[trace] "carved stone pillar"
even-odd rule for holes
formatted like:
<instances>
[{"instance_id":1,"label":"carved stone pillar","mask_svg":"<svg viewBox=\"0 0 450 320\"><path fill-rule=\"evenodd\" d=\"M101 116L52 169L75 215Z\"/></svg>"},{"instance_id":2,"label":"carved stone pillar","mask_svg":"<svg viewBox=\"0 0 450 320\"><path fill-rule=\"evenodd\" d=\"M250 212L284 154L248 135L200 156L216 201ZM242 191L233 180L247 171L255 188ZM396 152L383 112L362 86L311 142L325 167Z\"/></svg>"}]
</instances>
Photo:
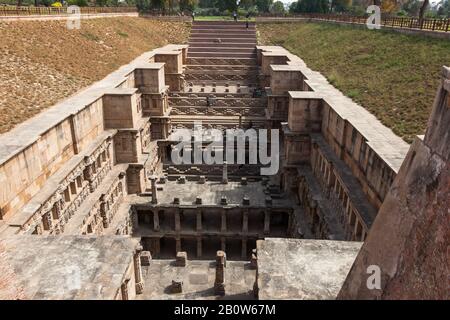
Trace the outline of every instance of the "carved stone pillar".
<instances>
[{"instance_id":1,"label":"carved stone pillar","mask_svg":"<svg viewBox=\"0 0 450 320\"><path fill-rule=\"evenodd\" d=\"M225 252L226 252L226 239L225 237L221 237L221 250Z\"/></svg>"},{"instance_id":2,"label":"carved stone pillar","mask_svg":"<svg viewBox=\"0 0 450 320\"><path fill-rule=\"evenodd\" d=\"M242 232L247 233L248 231L248 214L249 214L247 209L244 209L243 214L242 231Z\"/></svg>"},{"instance_id":3,"label":"carved stone pillar","mask_svg":"<svg viewBox=\"0 0 450 320\"><path fill-rule=\"evenodd\" d=\"M197 232L201 232L202 230L202 212L200 208L197 212L196 217L196 230Z\"/></svg>"},{"instance_id":4,"label":"carved stone pillar","mask_svg":"<svg viewBox=\"0 0 450 320\"><path fill-rule=\"evenodd\" d=\"M150 177L151 184L152 198L152 204L156 204L158 203L157 196L156 176L151 176L153 177Z\"/></svg>"},{"instance_id":5,"label":"carved stone pillar","mask_svg":"<svg viewBox=\"0 0 450 320\"><path fill-rule=\"evenodd\" d=\"M266 209L264 215L264 234L266 235L270 234L270 211Z\"/></svg>"},{"instance_id":6,"label":"carved stone pillar","mask_svg":"<svg viewBox=\"0 0 450 320\"><path fill-rule=\"evenodd\" d=\"M224 274L225 266L225 253L222 251L217 251L216 258L216 271L214 287L214 291L216 295L225 295L225 278Z\"/></svg>"},{"instance_id":7,"label":"carved stone pillar","mask_svg":"<svg viewBox=\"0 0 450 320\"><path fill-rule=\"evenodd\" d=\"M178 210L175 213L174 218L175 216L175 231L178 232L181 230L180 213Z\"/></svg>"},{"instance_id":8,"label":"carved stone pillar","mask_svg":"<svg viewBox=\"0 0 450 320\"><path fill-rule=\"evenodd\" d=\"M202 239L201 237L197 237L197 258L201 258L202 254Z\"/></svg>"},{"instance_id":9,"label":"carved stone pillar","mask_svg":"<svg viewBox=\"0 0 450 320\"><path fill-rule=\"evenodd\" d=\"M137 210L133 207L132 207L130 211L131 211L131 215L132 225L133 229L137 229L139 227L138 216ZM101 208L100 210L100 214L103 218L102 210Z\"/></svg>"},{"instance_id":10,"label":"carved stone pillar","mask_svg":"<svg viewBox=\"0 0 450 320\"><path fill-rule=\"evenodd\" d=\"M176 253L181 252L181 240L178 236L176 239Z\"/></svg>"},{"instance_id":11,"label":"carved stone pillar","mask_svg":"<svg viewBox=\"0 0 450 320\"><path fill-rule=\"evenodd\" d=\"M247 259L247 239L245 238L243 239L242 240L242 247L241 256L243 260Z\"/></svg>"},{"instance_id":12,"label":"carved stone pillar","mask_svg":"<svg viewBox=\"0 0 450 320\"><path fill-rule=\"evenodd\" d=\"M102 195L100 199L101 203L100 204L100 213L102 217L103 223L103 227L108 229L109 223L107 212L107 204L104 198L104 195Z\"/></svg>"},{"instance_id":13,"label":"carved stone pillar","mask_svg":"<svg viewBox=\"0 0 450 320\"><path fill-rule=\"evenodd\" d=\"M159 231L160 231L159 214L160 213L156 210L154 211L153 212L153 217L154 227L154 231L158 232Z\"/></svg>"},{"instance_id":14,"label":"carved stone pillar","mask_svg":"<svg viewBox=\"0 0 450 320\"><path fill-rule=\"evenodd\" d=\"M140 244L136 249L135 253L133 258L134 262L135 279L136 283L136 294L141 294L143 291L143 286L144 286L142 278L141 260L140 258L143 247Z\"/></svg>"},{"instance_id":15,"label":"carved stone pillar","mask_svg":"<svg viewBox=\"0 0 450 320\"><path fill-rule=\"evenodd\" d=\"M227 165L227 161L224 161L223 164L223 170L222 183L224 184L228 184L228 174Z\"/></svg>"},{"instance_id":16,"label":"carved stone pillar","mask_svg":"<svg viewBox=\"0 0 450 320\"><path fill-rule=\"evenodd\" d=\"M221 214L221 232L226 232L227 230L226 212L226 210L224 209L222 209Z\"/></svg>"}]
</instances>

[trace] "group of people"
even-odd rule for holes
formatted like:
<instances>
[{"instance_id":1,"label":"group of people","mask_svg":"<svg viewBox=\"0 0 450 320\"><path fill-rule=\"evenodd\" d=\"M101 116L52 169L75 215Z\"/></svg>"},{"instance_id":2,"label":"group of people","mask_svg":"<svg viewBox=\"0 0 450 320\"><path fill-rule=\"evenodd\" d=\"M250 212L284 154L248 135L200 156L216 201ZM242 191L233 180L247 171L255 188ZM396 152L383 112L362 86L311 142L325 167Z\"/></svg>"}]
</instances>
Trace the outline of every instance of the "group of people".
<instances>
[{"instance_id":1,"label":"group of people","mask_svg":"<svg viewBox=\"0 0 450 320\"><path fill-rule=\"evenodd\" d=\"M246 17L245 15L246 19L246 27L248 30L249 26L250 12L247 12ZM234 11L233 14L233 18L236 23L238 20L238 15L236 11ZM195 15L196 17L195 11L192 11L192 18L194 22L195 20Z\"/></svg>"}]
</instances>

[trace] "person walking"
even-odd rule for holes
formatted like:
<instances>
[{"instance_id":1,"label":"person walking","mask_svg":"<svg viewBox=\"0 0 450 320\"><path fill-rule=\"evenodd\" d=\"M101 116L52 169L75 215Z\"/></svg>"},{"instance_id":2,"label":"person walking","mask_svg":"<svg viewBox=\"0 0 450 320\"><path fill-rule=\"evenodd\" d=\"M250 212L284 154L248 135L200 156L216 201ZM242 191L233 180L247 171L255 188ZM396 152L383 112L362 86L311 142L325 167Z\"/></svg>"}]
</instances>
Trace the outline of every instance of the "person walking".
<instances>
[{"instance_id":1,"label":"person walking","mask_svg":"<svg viewBox=\"0 0 450 320\"><path fill-rule=\"evenodd\" d=\"M233 13L233 15L234 21L237 22L237 14L235 10Z\"/></svg>"},{"instance_id":2,"label":"person walking","mask_svg":"<svg viewBox=\"0 0 450 320\"><path fill-rule=\"evenodd\" d=\"M246 17L246 29L249 29L249 24L250 12L247 12Z\"/></svg>"},{"instance_id":3,"label":"person walking","mask_svg":"<svg viewBox=\"0 0 450 320\"><path fill-rule=\"evenodd\" d=\"M195 20L195 11L192 11L192 19L194 23Z\"/></svg>"}]
</instances>

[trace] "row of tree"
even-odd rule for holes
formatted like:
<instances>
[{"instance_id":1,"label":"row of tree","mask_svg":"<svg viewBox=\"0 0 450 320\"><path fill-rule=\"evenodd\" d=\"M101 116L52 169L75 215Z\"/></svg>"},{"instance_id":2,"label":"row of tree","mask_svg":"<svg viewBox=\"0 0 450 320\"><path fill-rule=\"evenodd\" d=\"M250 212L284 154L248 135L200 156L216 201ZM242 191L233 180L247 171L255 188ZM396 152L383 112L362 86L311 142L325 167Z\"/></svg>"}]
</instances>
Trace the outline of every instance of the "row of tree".
<instances>
[{"instance_id":1,"label":"row of tree","mask_svg":"<svg viewBox=\"0 0 450 320\"><path fill-rule=\"evenodd\" d=\"M136 1L137 6L142 10L156 10L166 12L197 11L201 14L227 14L237 11L245 11L254 14L283 14L290 13L294 14L303 13L336 13L343 12L360 15L365 13L369 5L379 5L384 13L396 14L406 16L418 16L423 17L427 14L429 15L450 16L450 0L437 1L430 4L430 0L300 0L292 2L287 8L282 1L266 0L129 0ZM96 0L99 1L107 1L105 0Z\"/></svg>"},{"instance_id":2,"label":"row of tree","mask_svg":"<svg viewBox=\"0 0 450 320\"><path fill-rule=\"evenodd\" d=\"M298 0L293 2L287 7L280 1L268 0L58 0L65 4L76 4L80 6L90 5L95 6L111 6L128 5L132 6L136 5L141 11L155 11L173 14L181 12L188 13L195 11L199 14L206 15L214 15L229 14L236 11L241 15L249 11L252 15L263 14L275 14L282 15L288 13L294 14L305 13L338 13L342 12L352 14L360 15L365 13L368 6L373 4L381 7L383 12L393 14L404 16L418 16L422 18L426 16L435 17L450 17L450 0L435 1L423 0ZM22 5L42 5L49 6L57 0L0 0L0 3L4 3Z\"/></svg>"}]
</instances>

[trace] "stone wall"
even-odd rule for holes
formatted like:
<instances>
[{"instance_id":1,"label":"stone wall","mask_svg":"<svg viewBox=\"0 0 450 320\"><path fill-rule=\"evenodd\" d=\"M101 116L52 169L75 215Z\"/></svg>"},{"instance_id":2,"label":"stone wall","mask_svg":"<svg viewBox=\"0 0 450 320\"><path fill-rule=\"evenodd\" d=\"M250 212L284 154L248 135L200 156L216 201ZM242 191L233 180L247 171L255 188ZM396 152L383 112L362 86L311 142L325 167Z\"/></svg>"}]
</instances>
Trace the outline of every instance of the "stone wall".
<instances>
[{"instance_id":1,"label":"stone wall","mask_svg":"<svg viewBox=\"0 0 450 320\"><path fill-rule=\"evenodd\" d=\"M327 200L331 210L339 213L340 219L345 228L345 240L364 240L377 211L380 207L405 156L409 146L367 111L349 99L327 82L322 75L309 69L300 58L277 46L259 46L257 49L258 61L261 67L260 84L270 84L266 89L269 102L268 122L272 128L283 127L284 166L282 177L285 189L298 189L298 181L305 181L305 171L295 169L296 165L311 169ZM270 100L288 100L288 109L286 113L271 108ZM321 223L319 235L323 236L324 219L320 219ZM312 191L303 188L306 196ZM316 208L308 208L312 212L317 212Z\"/></svg>"},{"instance_id":2,"label":"stone wall","mask_svg":"<svg viewBox=\"0 0 450 320\"><path fill-rule=\"evenodd\" d=\"M169 85L165 83L165 67L172 72L182 72L186 46L170 45L144 54L129 64L71 98L65 100L0 137L0 181L3 185L0 191L0 232L12 233L23 232L42 234L63 232L66 224L71 233L100 233L110 222L122 198L128 193L139 193L145 190L143 169L149 155L151 136L151 123L142 106L142 93L159 99L158 108L165 116L168 110L166 97ZM167 134L170 121L166 121L158 127L162 135ZM155 60L164 62L155 64Z\"/></svg>"},{"instance_id":3,"label":"stone wall","mask_svg":"<svg viewBox=\"0 0 450 320\"><path fill-rule=\"evenodd\" d=\"M416 138L411 147L380 210L367 239L358 255L339 295L340 299L449 299L448 280L449 271L448 248L450 233L448 220L450 171L449 125L450 121L450 68L443 67L442 80L428 124L425 136ZM372 265L380 268L380 288L369 289L366 282L373 283L368 278L374 271L368 272L368 267Z\"/></svg>"}]
</instances>

